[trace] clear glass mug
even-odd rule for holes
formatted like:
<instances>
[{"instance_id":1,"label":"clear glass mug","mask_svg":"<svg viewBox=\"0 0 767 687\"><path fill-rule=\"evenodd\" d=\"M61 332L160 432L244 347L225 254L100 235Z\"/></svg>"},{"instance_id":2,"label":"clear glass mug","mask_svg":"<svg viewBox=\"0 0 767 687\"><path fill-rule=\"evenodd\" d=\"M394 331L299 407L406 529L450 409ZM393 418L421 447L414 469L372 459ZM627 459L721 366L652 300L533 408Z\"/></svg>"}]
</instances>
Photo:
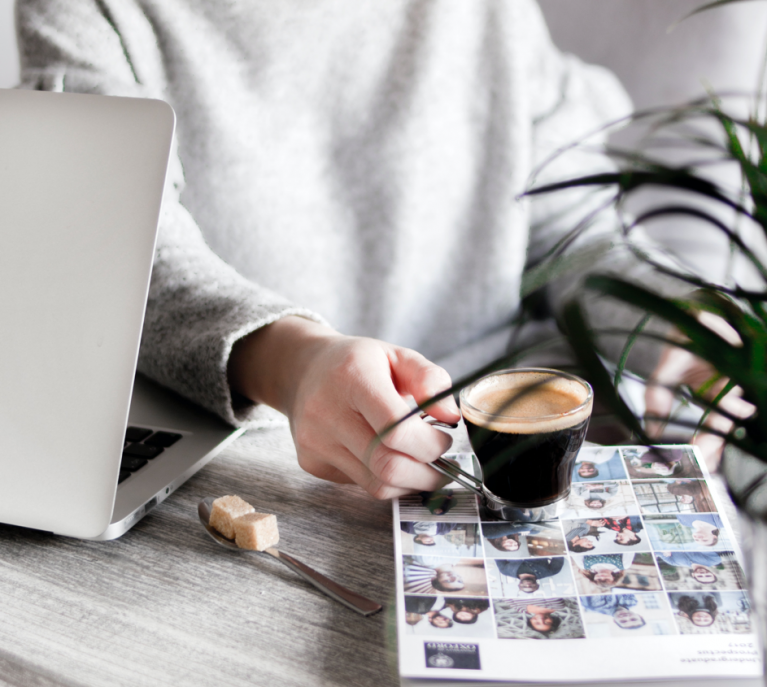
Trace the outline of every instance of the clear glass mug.
<instances>
[{"instance_id":1,"label":"clear glass mug","mask_svg":"<svg viewBox=\"0 0 767 687\"><path fill-rule=\"evenodd\" d=\"M506 520L537 521L554 517L557 503L568 496L571 488L573 466L586 434L593 404L593 390L589 384L575 375L547 368L521 368L503 370L489 374L463 389L460 394L460 406L471 444L482 471L482 480L461 470L451 462L441 458L431 464L435 469L479 495L485 507L496 517Z\"/></svg>"}]
</instances>

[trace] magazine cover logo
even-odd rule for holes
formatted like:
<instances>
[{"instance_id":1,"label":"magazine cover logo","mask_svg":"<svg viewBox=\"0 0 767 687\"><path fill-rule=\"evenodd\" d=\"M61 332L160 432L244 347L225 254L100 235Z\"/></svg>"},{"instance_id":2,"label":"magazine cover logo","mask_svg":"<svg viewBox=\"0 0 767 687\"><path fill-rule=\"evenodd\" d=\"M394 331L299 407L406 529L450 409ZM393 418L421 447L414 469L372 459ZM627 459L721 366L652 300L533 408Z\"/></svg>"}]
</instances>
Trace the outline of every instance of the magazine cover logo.
<instances>
[{"instance_id":1,"label":"magazine cover logo","mask_svg":"<svg viewBox=\"0 0 767 687\"><path fill-rule=\"evenodd\" d=\"M480 670L479 646L475 644L439 642L425 642L426 666L433 668L443 668Z\"/></svg>"}]
</instances>

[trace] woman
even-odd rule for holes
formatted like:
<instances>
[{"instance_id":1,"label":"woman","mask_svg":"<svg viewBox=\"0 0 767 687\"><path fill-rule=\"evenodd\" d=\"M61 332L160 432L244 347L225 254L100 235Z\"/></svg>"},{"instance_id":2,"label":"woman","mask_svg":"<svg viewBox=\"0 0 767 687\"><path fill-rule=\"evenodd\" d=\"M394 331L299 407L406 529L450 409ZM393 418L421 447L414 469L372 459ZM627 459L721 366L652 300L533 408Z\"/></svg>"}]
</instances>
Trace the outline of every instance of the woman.
<instances>
[{"instance_id":1,"label":"woman","mask_svg":"<svg viewBox=\"0 0 767 687\"><path fill-rule=\"evenodd\" d=\"M677 600L677 606L680 615L688 619L697 627L708 627L714 624L718 613L718 606L713 596L709 595L704 596L702 600L689 596L683 595Z\"/></svg>"},{"instance_id":2,"label":"woman","mask_svg":"<svg viewBox=\"0 0 767 687\"><path fill-rule=\"evenodd\" d=\"M567 533L565 537L568 549L574 553L583 553L592 550L595 546L595 542L599 537L599 531L598 527L591 523L602 523L605 521L601 519L599 520L588 520L584 523L576 525Z\"/></svg>"},{"instance_id":3,"label":"woman","mask_svg":"<svg viewBox=\"0 0 767 687\"><path fill-rule=\"evenodd\" d=\"M494 523L482 523L482 529L483 535L488 543L493 546L496 550L506 553L512 553L519 552L521 556L527 555L527 548L523 536L531 533L536 529L528 524L511 523L503 522L496 522Z\"/></svg>"},{"instance_id":4,"label":"woman","mask_svg":"<svg viewBox=\"0 0 767 687\"><path fill-rule=\"evenodd\" d=\"M450 437L414 417L367 452L378 431L410 411L405 395L421 402L451 385L447 368L460 375L506 353L515 315L522 310L521 276L572 230L578 218L603 203L592 191L516 203L536 165L575 137L629 112L631 105L612 74L561 54L552 44L537 4L529 0L451 2L227 3L212 5L201 0L127 0L72 3L68 0L22 0L16 4L24 87L155 98L170 101L178 117L176 154L171 161L139 359L141 371L237 425L260 426L277 418L264 405L288 416L300 466L319 478L360 485L378 499L439 488L441 477L426 465L448 450ZM579 241L584 247L610 236L615 249L589 266L591 272L610 272L642 282L649 269L624 248L617 216L597 219ZM539 173L538 181L603 171L610 165L600 156L575 153ZM631 329L637 317L602 299L588 306L596 320ZM582 279L573 272L547 293L552 313L560 310ZM451 395L427 410L438 420L454 424L460 416ZM541 341L554 325L553 318L526 328L519 342Z\"/></svg>"},{"instance_id":5,"label":"woman","mask_svg":"<svg viewBox=\"0 0 767 687\"><path fill-rule=\"evenodd\" d=\"M451 609L454 621L463 624L473 624L477 622L478 616L489 608L489 601L485 599L468 599L459 598L446 601L445 606Z\"/></svg>"},{"instance_id":6,"label":"woman","mask_svg":"<svg viewBox=\"0 0 767 687\"><path fill-rule=\"evenodd\" d=\"M617 544L624 546L634 546L642 542L637 533L643 529L643 525L640 518L629 516L622 518L608 518L604 519L604 526L609 530L615 531L616 535L614 541Z\"/></svg>"},{"instance_id":7,"label":"woman","mask_svg":"<svg viewBox=\"0 0 767 687\"><path fill-rule=\"evenodd\" d=\"M560 628L562 621L561 612L567 609L564 599L551 599L542 599L534 604L523 601L508 600L503 602L506 607L524 614L527 626L532 630L546 638L548 638Z\"/></svg>"},{"instance_id":8,"label":"woman","mask_svg":"<svg viewBox=\"0 0 767 687\"><path fill-rule=\"evenodd\" d=\"M453 565L444 561L444 559L434 559L427 557L404 556L404 588L406 593L416 594L437 591L445 593L460 591L465 585L462 577L455 570Z\"/></svg>"},{"instance_id":9,"label":"woman","mask_svg":"<svg viewBox=\"0 0 767 687\"><path fill-rule=\"evenodd\" d=\"M616 595L588 596L581 598L581 604L585 610L610 616L617 627L627 630L639 629L645 626L646 622L642 616L631 609L638 604L635 594L617 594Z\"/></svg>"},{"instance_id":10,"label":"woman","mask_svg":"<svg viewBox=\"0 0 767 687\"><path fill-rule=\"evenodd\" d=\"M634 554L602 554L600 555L587 555L583 557L583 568L578 569L581 574L592 582L602 587L611 588L617 586L625 576L626 570L633 564Z\"/></svg>"}]
</instances>

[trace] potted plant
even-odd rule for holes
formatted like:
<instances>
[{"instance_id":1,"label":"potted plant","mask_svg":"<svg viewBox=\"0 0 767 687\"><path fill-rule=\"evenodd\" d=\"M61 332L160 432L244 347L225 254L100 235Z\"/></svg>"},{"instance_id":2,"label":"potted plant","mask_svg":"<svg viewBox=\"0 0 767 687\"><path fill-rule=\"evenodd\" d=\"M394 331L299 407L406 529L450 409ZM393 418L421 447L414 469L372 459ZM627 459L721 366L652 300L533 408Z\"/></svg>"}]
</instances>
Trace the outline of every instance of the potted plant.
<instances>
[{"instance_id":1,"label":"potted plant","mask_svg":"<svg viewBox=\"0 0 767 687\"><path fill-rule=\"evenodd\" d=\"M673 279L686 289L687 296L670 298L654 291L650 286L633 283L618 276L590 276L585 282L585 289L642 311L646 315L632 332L592 328L580 299L573 299L563 311L561 324L584 372L599 396L631 431L638 442L650 442L640 421L618 391L630 350L638 340L651 339L685 350L710 364L713 375L696 388L676 383L667 387L681 404L699 408L700 420L689 420L671 415L649 419L719 436L726 446L722 472L740 515L748 579L764 642L767 637L767 417L767 262L763 246L767 245L767 118L759 112L763 99L761 91L751 98L751 113L746 116L733 115L732 101L715 94L684 106L634 114L632 120L649 126L644 146L635 150L606 149L618 166L614 172L581 177L529 189L528 195L554 193L574 187L606 187L612 189L628 246L665 279ZM722 232L727 238L732 254L750 266L751 277L747 286L732 277L719 284L656 257L631 244L630 237L636 227L661 218L673 218L696 222L707 230ZM674 199L643 211L638 217L623 217L620 210L631 197L650 185L675 192ZM713 180L708 172L712 165L736 165L742 180L741 188L729 190ZM599 337L618 335L625 337L623 352L613 365L606 364ZM689 151L688 160L672 165L657 159L651 151L671 146ZM734 413L722 406L723 397L736 388L753 410ZM674 328L665 334L644 330L652 317ZM743 0L720 0L701 7L697 12ZM718 427L706 426L713 413L728 421ZM552 255L553 262L567 254L566 245ZM710 319L730 326L711 328Z\"/></svg>"}]
</instances>

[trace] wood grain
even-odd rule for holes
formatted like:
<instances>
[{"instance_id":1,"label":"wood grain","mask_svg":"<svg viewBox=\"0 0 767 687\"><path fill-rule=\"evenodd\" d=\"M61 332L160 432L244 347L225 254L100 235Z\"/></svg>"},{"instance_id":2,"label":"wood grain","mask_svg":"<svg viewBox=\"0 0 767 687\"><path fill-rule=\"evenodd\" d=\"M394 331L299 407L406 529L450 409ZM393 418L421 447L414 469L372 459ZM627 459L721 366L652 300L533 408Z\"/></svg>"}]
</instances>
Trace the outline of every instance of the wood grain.
<instances>
[{"instance_id":1,"label":"wood grain","mask_svg":"<svg viewBox=\"0 0 767 687\"><path fill-rule=\"evenodd\" d=\"M328 484L298 469L287 427L247 433L122 538L112 542L86 542L0 525L0 592L4 617L0 629L0 680L9 685L300 685L398 685L394 657L394 575L390 504L373 500L355 487ZM331 600L268 557L227 552L209 539L197 521L196 506L201 497L237 493L261 511L277 513L283 548L340 583L386 605L384 613L365 619Z\"/></svg>"}]
</instances>

